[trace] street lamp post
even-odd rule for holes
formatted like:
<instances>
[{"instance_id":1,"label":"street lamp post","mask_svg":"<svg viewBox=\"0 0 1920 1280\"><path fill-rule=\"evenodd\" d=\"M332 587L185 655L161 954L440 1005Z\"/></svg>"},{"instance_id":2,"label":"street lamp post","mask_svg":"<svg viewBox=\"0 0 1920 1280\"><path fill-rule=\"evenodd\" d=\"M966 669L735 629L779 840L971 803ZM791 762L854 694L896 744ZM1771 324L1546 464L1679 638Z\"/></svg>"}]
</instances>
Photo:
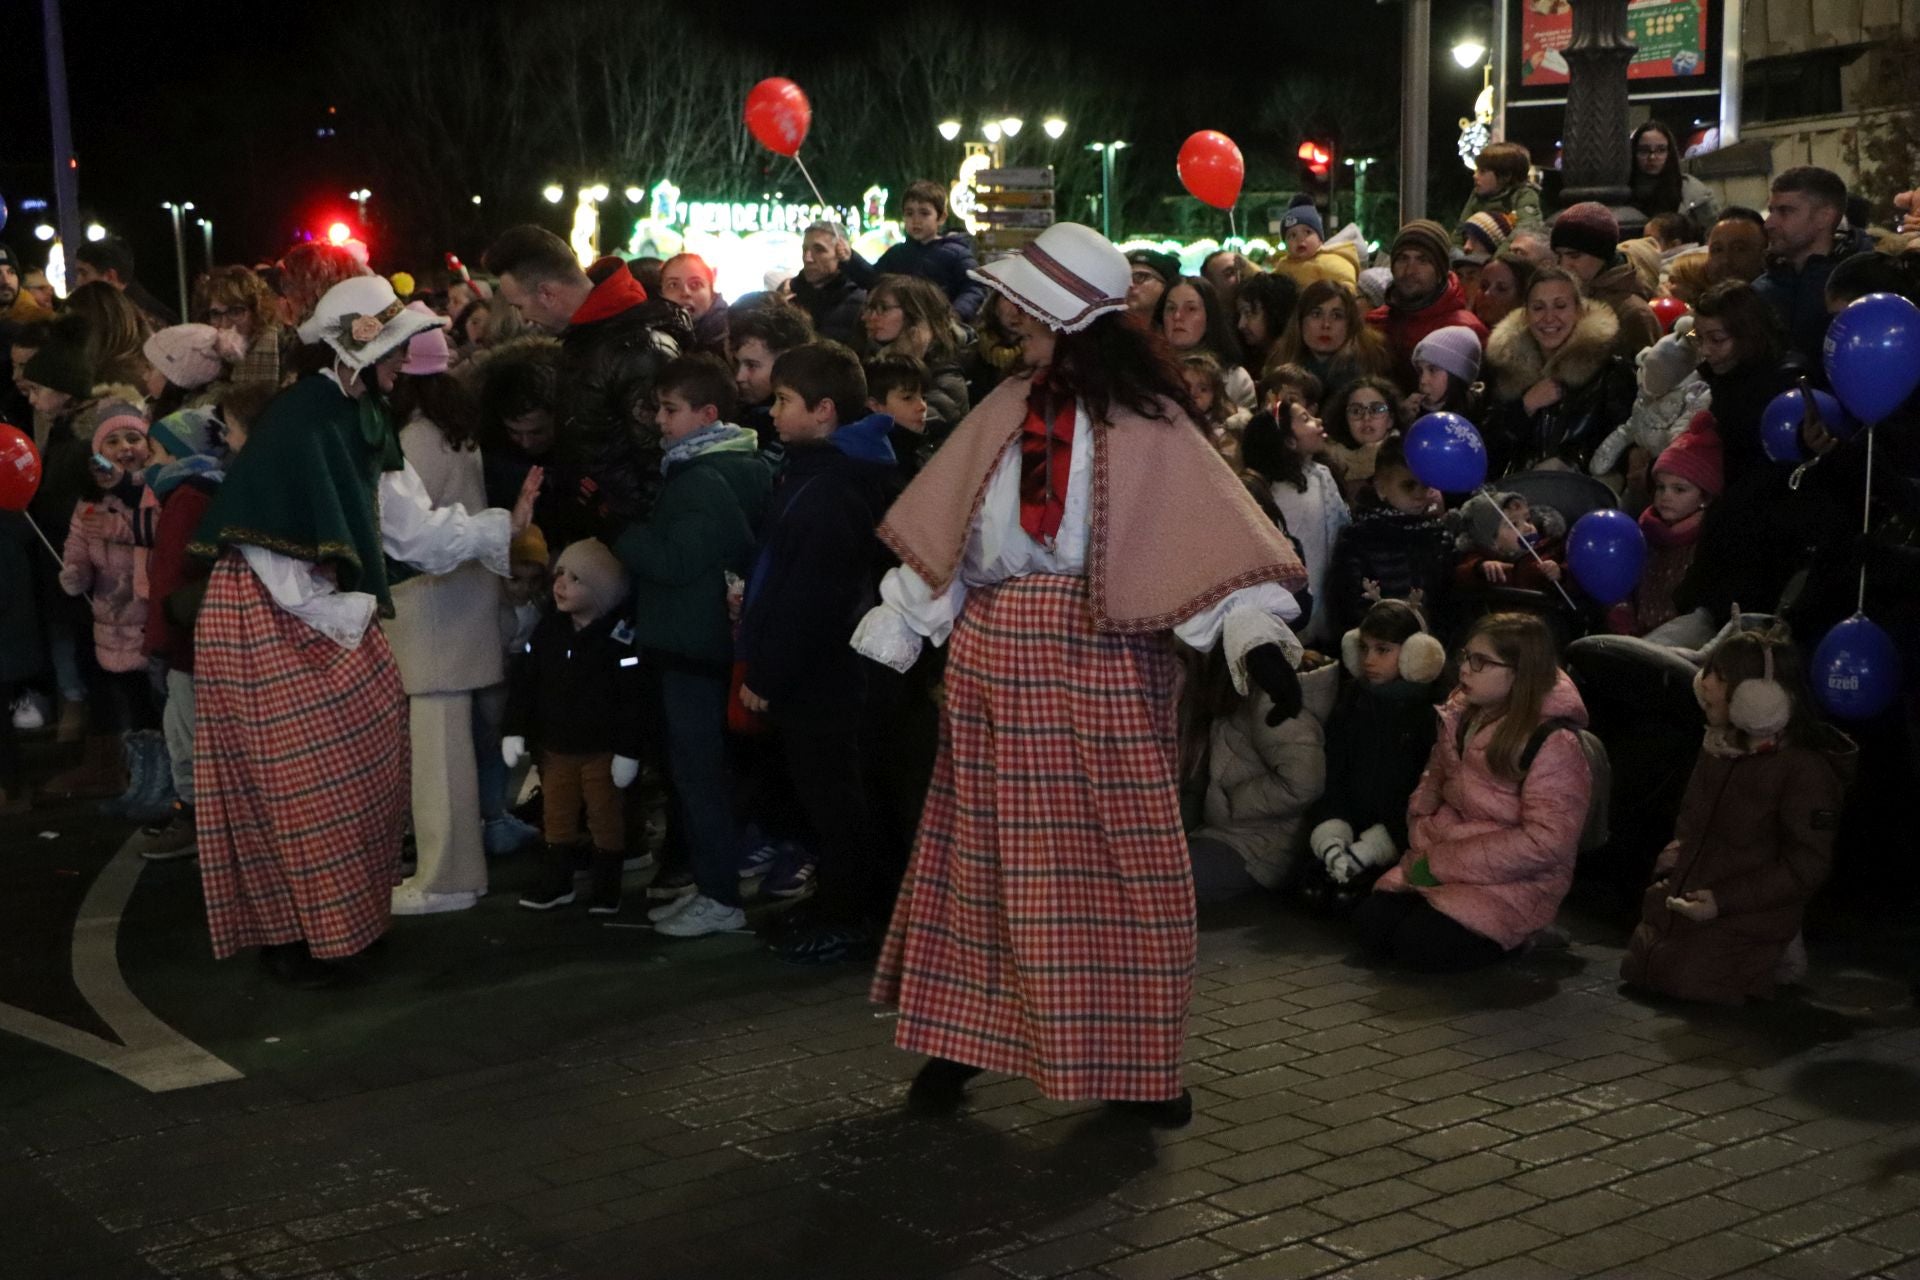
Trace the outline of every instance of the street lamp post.
<instances>
[{"instance_id":1,"label":"street lamp post","mask_svg":"<svg viewBox=\"0 0 1920 1280\"><path fill-rule=\"evenodd\" d=\"M210 272L214 266L213 243L213 224L212 219L203 218L196 219L203 233L205 260L207 268Z\"/></svg>"},{"instance_id":2,"label":"street lamp post","mask_svg":"<svg viewBox=\"0 0 1920 1280\"><path fill-rule=\"evenodd\" d=\"M1426 217L1431 37L1431 0L1405 0L1400 197L1400 224Z\"/></svg>"},{"instance_id":3,"label":"street lamp post","mask_svg":"<svg viewBox=\"0 0 1920 1280\"><path fill-rule=\"evenodd\" d=\"M1114 166L1118 151L1130 145L1125 141L1113 140L1087 144L1087 149L1100 155L1102 172L1100 209L1103 237L1112 240L1111 195Z\"/></svg>"},{"instance_id":4,"label":"street lamp post","mask_svg":"<svg viewBox=\"0 0 1920 1280\"><path fill-rule=\"evenodd\" d=\"M176 258L177 278L180 301L180 313L184 318L190 311L183 233L183 213L194 210L195 206L191 201L183 202L165 201L162 206L170 212Z\"/></svg>"}]
</instances>

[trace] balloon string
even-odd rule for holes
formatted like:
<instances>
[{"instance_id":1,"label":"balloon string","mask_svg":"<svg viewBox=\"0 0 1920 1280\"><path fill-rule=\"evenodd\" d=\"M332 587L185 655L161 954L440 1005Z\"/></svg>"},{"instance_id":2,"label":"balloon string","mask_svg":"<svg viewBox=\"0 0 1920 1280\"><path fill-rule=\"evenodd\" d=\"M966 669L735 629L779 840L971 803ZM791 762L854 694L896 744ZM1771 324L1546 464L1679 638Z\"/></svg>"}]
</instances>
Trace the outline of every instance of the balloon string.
<instances>
[{"instance_id":1,"label":"balloon string","mask_svg":"<svg viewBox=\"0 0 1920 1280\"><path fill-rule=\"evenodd\" d=\"M820 191L800 157L797 151L792 157L816 198L816 202L824 209L829 207L825 198Z\"/></svg>"},{"instance_id":2,"label":"balloon string","mask_svg":"<svg viewBox=\"0 0 1920 1280\"><path fill-rule=\"evenodd\" d=\"M1541 565L1543 573L1570 609L1578 613L1578 607L1561 585L1559 581L1546 573L1545 569L1546 561L1541 557L1532 543L1528 542L1525 536L1511 520L1499 503L1492 484L1488 482L1482 486L1481 493L1488 498L1504 524L1514 532L1521 546L1525 549L1535 562Z\"/></svg>"},{"instance_id":3,"label":"balloon string","mask_svg":"<svg viewBox=\"0 0 1920 1280\"><path fill-rule=\"evenodd\" d=\"M1862 534L1863 539L1856 609L1856 614L1864 614L1864 601L1867 577L1867 566L1865 540L1870 531L1870 514L1874 453L1874 428L1870 426L1866 430L1866 450L1865 491L1863 495Z\"/></svg>"},{"instance_id":4,"label":"balloon string","mask_svg":"<svg viewBox=\"0 0 1920 1280\"><path fill-rule=\"evenodd\" d=\"M1229 216L1229 239L1238 239L1237 224L1236 213L1234 207L1230 206L1227 211Z\"/></svg>"},{"instance_id":5,"label":"balloon string","mask_svg":"<svg viewBox=\"0 0 1920 1280\"><path fill-rule=\"evenodd\" d=\"M29 512L23 511L21 513L32 528L42 544L53 558L57 565L65 567L64 559L60 553L53 545ZM93 602L92 593L85 593L84 597L90 606Z\"/></svg>"}]
</instances>

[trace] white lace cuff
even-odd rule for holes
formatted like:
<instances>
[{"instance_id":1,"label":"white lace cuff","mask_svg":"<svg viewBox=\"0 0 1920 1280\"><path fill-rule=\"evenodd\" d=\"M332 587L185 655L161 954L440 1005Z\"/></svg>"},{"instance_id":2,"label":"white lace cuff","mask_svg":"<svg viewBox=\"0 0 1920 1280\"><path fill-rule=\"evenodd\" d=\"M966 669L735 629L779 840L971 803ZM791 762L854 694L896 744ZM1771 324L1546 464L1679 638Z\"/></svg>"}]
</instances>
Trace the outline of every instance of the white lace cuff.
<instances>
[{"instance_id":1,"label":"white lace cuff","mask_svg":"<svg viewBox=\"0 0 1920 1280\"><path fill-rule=\"evenodd\" d=\"M1279 645L1290 666L1298 668L1303 656L1303 647L1291 629L1277 617L1262 609L1243 607L1228 613L1223 623L1222 642L1229 664L1229 671L1235 690L1243 696L1248 692L1248 680L1245 663L1247 655L1254 649L1269 643Z\"/></svg>"},{"instance_id":2,"label":"white lace cuff","mask_svg":"<svg viewBox=\"0 0 1920 1280\"><path fill-rule=\"evenodd\" d=\"M923 637L911 627L901 614L883 603L871 609L861 620L851 638L851 647L864 656L903 674L911 669L918 657L923 643Z\"/></svg>"}]
</instances>

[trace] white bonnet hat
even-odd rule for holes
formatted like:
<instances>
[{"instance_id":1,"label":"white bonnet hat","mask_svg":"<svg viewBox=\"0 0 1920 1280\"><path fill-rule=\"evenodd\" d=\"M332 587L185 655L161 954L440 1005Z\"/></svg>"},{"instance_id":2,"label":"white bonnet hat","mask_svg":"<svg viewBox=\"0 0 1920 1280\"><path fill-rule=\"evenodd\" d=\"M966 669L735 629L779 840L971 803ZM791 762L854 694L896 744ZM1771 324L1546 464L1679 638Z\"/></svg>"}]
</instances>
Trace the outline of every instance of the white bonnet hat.
<instances>
[{"instance_id":1,"label":"white bonnet hat","mask_svg":"<svg viewBox=\"0 0 1920 1280\"><path fill-rule=\"evenodd\" d=\"M1056 330L1079 333L1101 315L1124 310L1131 268L1121 251L1093 229L1076 223L1057 223L1047 228L1027 248L970 272L971 277L999 291L1023 311Z\"/></svg>"}]
</instances>

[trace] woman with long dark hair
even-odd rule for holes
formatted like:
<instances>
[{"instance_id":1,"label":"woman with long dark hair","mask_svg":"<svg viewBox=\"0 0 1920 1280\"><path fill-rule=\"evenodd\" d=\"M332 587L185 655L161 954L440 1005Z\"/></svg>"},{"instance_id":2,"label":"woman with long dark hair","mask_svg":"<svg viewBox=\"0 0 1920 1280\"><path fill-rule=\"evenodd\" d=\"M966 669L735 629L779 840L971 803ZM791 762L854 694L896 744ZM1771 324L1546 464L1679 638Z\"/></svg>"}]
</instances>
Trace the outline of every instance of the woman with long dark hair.
<instances>
[{"instance_id":1,"label":"woman with long dark hair","mask_svg":"<svg viewBox=\"0 0 1920 1280\"><path fill-rule=\"evenodd\" d=\"M930 1056L909 1096L917 1107L957 1107L966 1081L984 1068L1031 1077L1049 1097L1125 1103L1156 1124L1183 1125L1192 1113L1179 1077L1195 950L1193 881L1179 812L1173 633L1198 650L1223 645L1237 689L1255 684L1273 699L1273 724L1299 710L1298 642L1287 627L1306 574L1295 552L1195 427L1178 365L1165 341L1124 313L1130 267L1119 250L1087 227L1061 222L1027 248L976 273L1015 302L1028 374L1009 378L968 416L891 509L878 533L902 559L852 638L857 650L904 673L929 639L950 644L940 751L912 859L874 982L874 998L900 1006L896 1043Z\"/></svg>"},{"instance_id":2,"label":"woman with long dark hair","mask_svg":"<svg viewBox=\"0 0 1920 1280\"><path fill-rule=\"evenodd\" d=\"M1670 127L1658 121L1649 120L1634 130L1630 146L1632 161L1630 172L1631 204L1649 217L1676 212L1691 218L1697 227L1710 227L1716 220L1717 210L1712 192L1703 182L1682 170L1682 144Z\"/></svg>"},{"instance_id":3,"label":"woman with long dark hair","mask_svg":"<svg viewBox=\"0 0 1920 1280\"><path fill-rule=\"evenodd\" d=\"M1183 277L1163 293L1154 313L1153 324L1179 356L1200 350L1215 356L1225 373L1228 395L1237 408L1252 410L1255 402L1255 383L1243 365L1244 358L1231 315L1226 311L1214 286L1201 277Z\"/></svg>"}]
</instances>

